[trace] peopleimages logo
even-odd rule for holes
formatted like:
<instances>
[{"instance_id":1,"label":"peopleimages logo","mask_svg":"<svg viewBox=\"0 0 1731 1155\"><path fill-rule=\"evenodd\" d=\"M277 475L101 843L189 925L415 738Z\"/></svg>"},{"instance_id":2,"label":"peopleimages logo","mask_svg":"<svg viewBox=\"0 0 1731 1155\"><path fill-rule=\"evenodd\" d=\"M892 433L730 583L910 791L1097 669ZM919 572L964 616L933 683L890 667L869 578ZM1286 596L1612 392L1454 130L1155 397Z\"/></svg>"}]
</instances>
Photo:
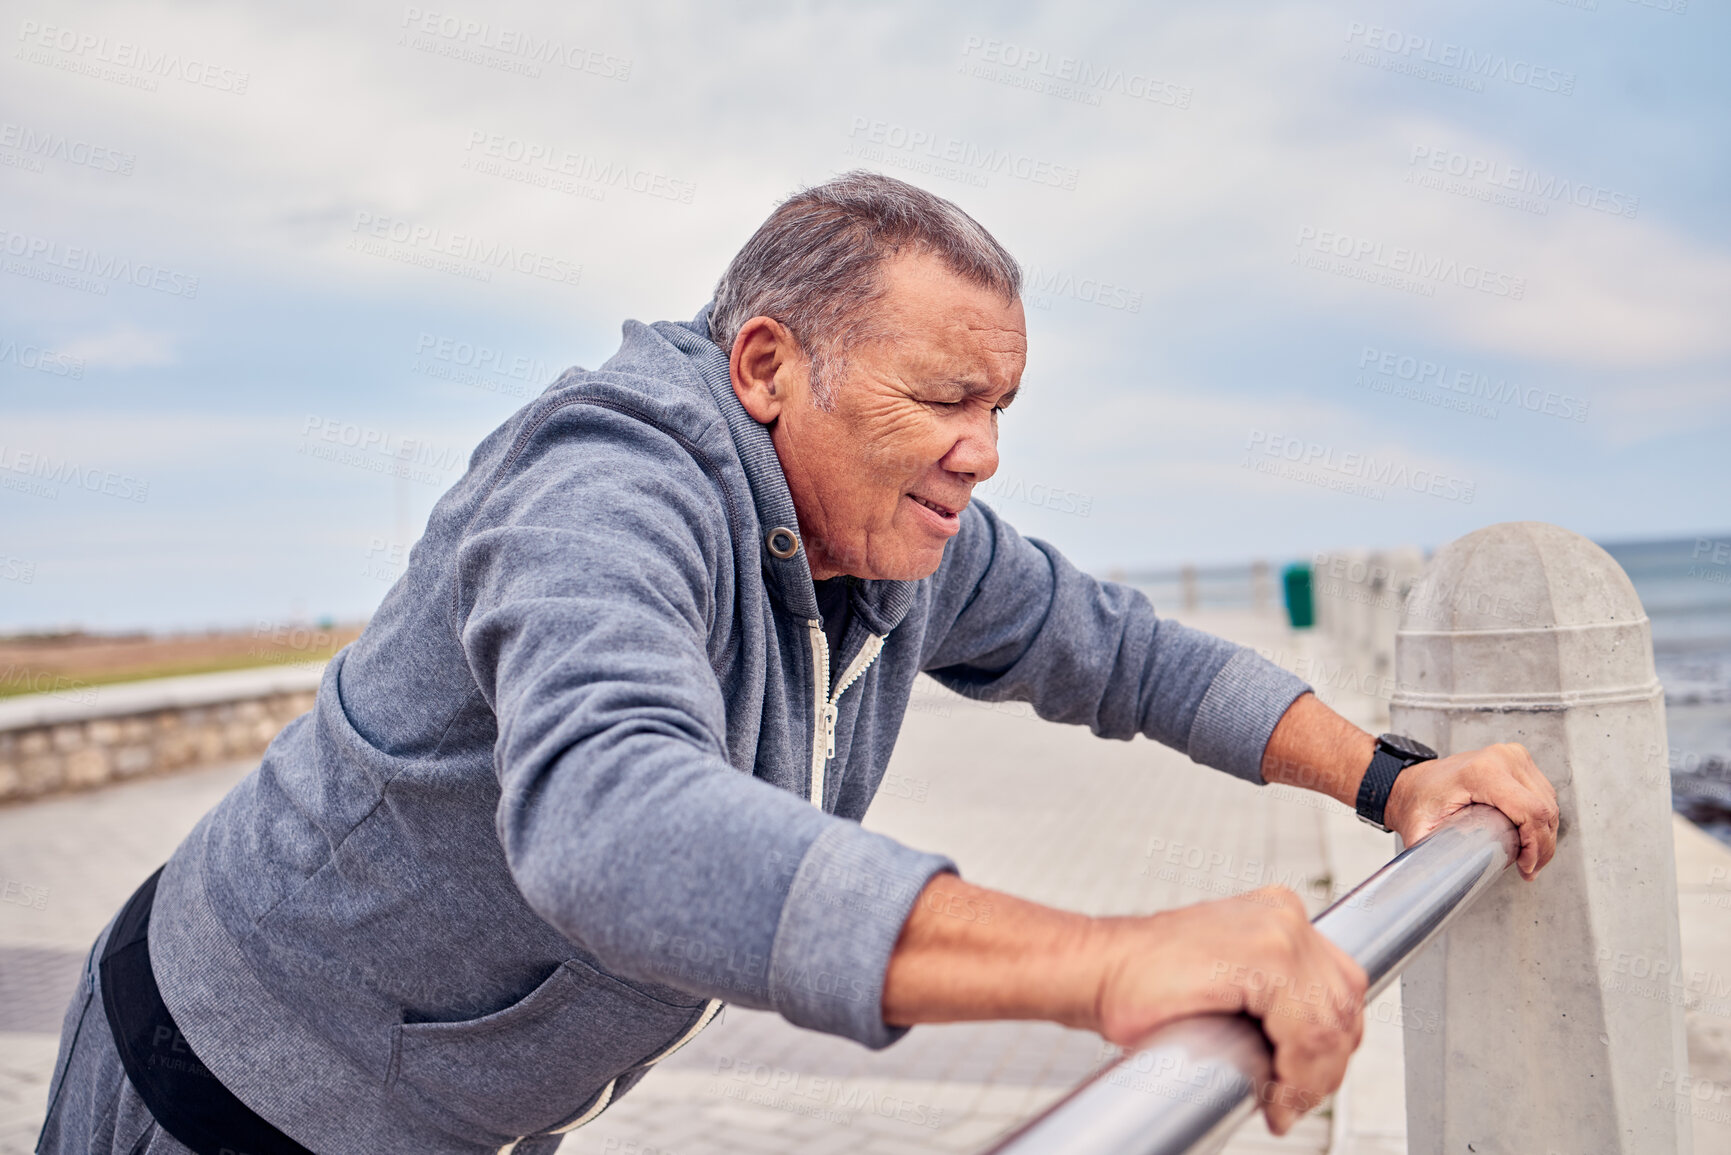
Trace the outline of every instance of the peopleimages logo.
<instances>
[{"instance_id":1,"label":"peopleimages logo","mask_svg":"<svg viewBox=\"0 0 1731 1155\"><path fill-rule=\"evenodd\" d=\"M1368 57L1355 60L1393 71L1408 72L1422 79L1439 80L1482 92L1484 80L1495 80L1561 95L1573 95L1576 75L1564 70L1546 67L1500 53L1474 49L1456 43L1355 21L1348 24L1347 44L1387 54L1383 59ZM1451 70L1455 77L1435 74L1435 68Z\"/></svg>"},{"instance_id":2,"label":"peopleimages logo","mask_svg":"<svg viewBox=\"0 0 1731 1155\"><path fill-rule=\"evenodd\" d=\"M142 288L188 299L197 298L200 277L192 274L95 250L87 246L65 245L55 239L15 232L0 227L0 252L20 260L5 262L6 272L106 296L108 282L124 282Z\"/></svg>"},{"instance_id":3,"label":"peopleimages logo","mask_svg":"<svg viewBox=\"0 0 1731 1155\"><path fill-rule=\"evenodd\" d=\"M853 153L861 158L926 171L916 165L897 164L896 152L938 167L935 174L949 176L942 166L951 166L958 175L951 177L984 187L990 174L1006 176L1042 185L1074 191L1079 170L1010 149L987 147L931 131L858 115L851 121L849 137L858 142Z\"/></svg>"},{"instance_id":4,"label":"peopleimages logo","mask_svg":"<svg viewBox=\"0 0 1731 1155\"><path fill-rule=\"evenodd\" d=\"M1451 367L1443 363L1366 345L1362 349L1358 365L1361 370L1369 368L1376 374L1421 386L1429 386L1480 401L1517 406L1528 411L1565 420L1586 421L1591 403L1575 396L1511 382L1506 378L1496 378L1472 369Z\"/></svg>"},{"instance_id":5,"label":"peopleimages logo","mask_svg":"<svg viewBox=\"0 0 1731 1155\"><path fill-rule=\"evenodd\" d=\"M1415 145L1409 159L1409 170L1403 181L1507 205L1542 215L1548 214L1550 204L1558 202L1631 219L1636 216L1640 198L1599 186L1542 173L1529 167L1515 166L1430 145ZM1445 181L1444 177L1458 178L1455 182Z\"/></svg>"},{"instance_id":6,"label":"peopleimages logo","mask_svg":"<svg viewBox=\"0 0 1731 1155\"><path fill-rule=\"evenodd\" d=\"M1073 491L1061 486L1029 482L1000 473L977 486L974 491L976 495L997 499L1024 501L1030 504L1059 512L1086 517L1091 513L1092 498L1090 494Z\"/></svg>"},{"instance_id":7,"label":"peopleimages logo","mask_svg":"<svg viewBox=\"0 0 1731 1155\"><path fill-rule=\"evenodd\" d=\"M1429 282L1454 284L1460 287L1514 300L1524 298L1526 278L1492 270L1480 265L1401 246L1386 246L1381 241L1306 225L1301 228L1295 243L1300 249L1309 248L1320 254L1336 257L1360 266L1384 271L1399 278L1414 278L1420 286ZM1304 263L1298 254L1293 263Z\"/></svg>"},{"instance_id":8,"label":"peopleimages logo","mask_svg":"<svg viewBox=\"0 0 1731 1155\"><path fill-rule=\"evenodd\" d=\"M962 73L1003 84L1096 106L1101 103L1101 93L1110 93L1131 99L1188 110L1194 92L1189 87L1160 79L1147 72L1102 65L1082 57L1059 55L996 39L970 35L964 39Z\"/></svg>"},{"instance_id":9,"label":"peopleimages logo","mask_svg":"<svg viewBox=\"0 0 1731 1155\"><path fill-rule=\"evenodd\" d=\"M393 582L400 576L405 565L411 548L408 543L394 541L375 535L370 540L364 556L360 572L362 576L385 582Z\"/></svg>"},{"instance_id":10,"label":"peopleimages logo","mask_svg":"<svg viewBox=\"0 0 1731 1155\"><path fill-rule=\"evenodd\" d=\"M465 149L472 154L478 151L481 159L466 161L465 166L488 175L497 175L534 184L545 183L537 177L568 178L581 184L597 186L595 191L600 193L607 188L619 188L644 195L683 204L692 204L696 184L647 169L624 164L556 146L473 129ZM513 168L524 170L519 175Z\"/></svg>"},{"instance_id":11,"label":"peopleimages logo","mask_svg":"<svg viewBox=\"0 0 1731 1155\"><path fill-rule=\"evenodd\" d=\"M46 909L51 892L49 888L25 884L8 878L0 888L0 901L41 911Z\"/></svg>"},{"instance_id":12,"label":"peopleimages logo","mask_svg":"<svg viewBox=\"0 0 1731 1155\"><path fill-rule=\"evenodd\" d=\"M1024 269L1025 291L1037 308L1049 307L1051 297L1067 297L1079 302L1131 313L1140 313L1144 292L1091 277L1080 277L1068 272L1029 266Z\"/></svg>"},{"instance_id":13,"label":"peopleimages logo","mask_svg":"<svg viewBox=\"0 0 1731 1155\"><path fill-rule=\"evenodd\" d=\"M17 665L13 663L0 670L0 689L7 694L45 694L60 700L82 703L95 701L96 689L91 684L64 675Z\"/></svg>"},{"instance_id":14,"label":"peopleimages logo","mask_svg":"<svg viewBox=\"0 0 1731 1155\"><path fill-rule=\"evenodd\" d=\"M0 487L51 500L58 499L58 485L141 503L148 499L150 482L111 470L79 463L68 457L57 458L48 453L23 450L0 444Z\"/></svg>"},{"instance_id":15,"label":"peopleimages logo","mask_svg":"<svg viewBox=\"0 0 1731 1155\"><path fill-rule=\"evenodd\" d=\"M876 1116L915 1126L937 1129L944 1123L944 1110L859 1080L845 1080L789 1070L734 1056L719 1056L716 1061L715 1074L708 1089L709 1094L799 1114L817 1121L850 1125L856 1113ZM641 1155L656 1155L649 1148Z\"/></svg>"},{"instance_id":16,"label":"peopleimages logo","mask_svg":"<svg viewBox=\"0 0 1731 1155\"><path fill-rule=\"evenodd\" d=\"M525 399L538 395L555 376L544 361L520 355L512 356L486 345L421 331L417 344L414 370L431 377L451 381L486 391Z\"/></svg>"},{"instance_id":17,"label":"peopleimages logo","mask_svg":"<svg viewBox=\"0 0 1731 1155\"><path fill-rule=\"evenodd\" d=\"M70 354L52 351L30 343L21 343L14 339L0 337L0 364L12 363L21 368L79 380L84 375L85 363L83 358Z\"/></svg>"},{"instance_id":18,"label":"peopleimages logo","mask_svg":"<svg viewBox=\"0 0 1731 1155\"><path fill-rule=\"evenodd\" d=\"M52 160L120 175L131 175L136 159L134 155L114 148L46 130L39 130L7 121L0 124L0 148L12 150L21 158L32 162L32 171L42 171L41 161Z\"/></svg>"},{"instance_id":19,"label":"peopleimages logo","mask_svg":"<svg viewBox=\"0 0 1731 1155\"><path fill-rule=\"evenodd\" d=\"M522 29L494 25L490 22L406 6L401 24L406 31L398 43L409 47L493 67L510 66L503 69L540 77L539 65L557 65L573 71L622 82L629 81L633 60Z\"/></svg>"},{"instance_id":20,"label":"peopleimages logo","mask_svg":"<svg viewBox=\"0 0 1731 1155\"><path fill-rule=\"evenodd\" d=\"M36 63L115 81L156 92L159 79L176 79L191 85L244 96L251 74L168 51L159 51L126 41L113 40L103 35L23 19L17 38L25 47L19 57ZM35 48L63 54L59 61L40 52L24 53ZM115 68L141 74L129 77L115 72Z\"/></svg>"},{"instance_id":21,"label":"peopleimages logo","mask_svg":"<svg viewBox=\"0 0 1731 1155\"><path fill-rule=\"evenodd\" d=\"M348 247L365 253L489 281L494 268L508 268L522 274L568 285L578 285L584 267L579 263L531 250L404 220L358 210ZM459 266L444 257L465 263Z\"/></svg>"},{"instance_id":22,"label":"peopleimages logo","mask_svg":"<svg viewBox=\"0 0 1731 1155\"><path fill-rule=\"evenodd\" d=\"M1246 444L1246 465L1253 465L1259 456L1269 463L1286 463L1296 470L1339 481L1323 487L1355 492L1360 489L1369 490L1360 494L1381 501L1381 488L1402 489L1465 503L1474 501L1476 486L1474 482L1423 468L1414 469L1403 463L1358 452L1340 451L1334 447L1252 428ZM1313 481L1310 476L1294 476L1296 480ZM1261 472L1278 472L1264 468Z\"/></svg>"},{"instance_id":23,"label":"peopleimages logo","mask_svg":"<svg viewBox=\"0 0 1731 1155\"><path fill-rule=\"evenodd\" d=\"M1687 576L1720 584L1731 585L1731 541L1697 538Z\"/></svg>"},{"instance_id":24,"label":"peopleimages logo","mask_svg":"<svg viewBox=\"0 0 1731 1155\"><path fill-rule=\"evenodd\" d=\"M449 472L463 464L466 454L453 447L437 447L420 438L412 438L334 418L307 415L298 454L375 473L398 477L431 485L446 485Z\"/></svg>"}]
</instances>

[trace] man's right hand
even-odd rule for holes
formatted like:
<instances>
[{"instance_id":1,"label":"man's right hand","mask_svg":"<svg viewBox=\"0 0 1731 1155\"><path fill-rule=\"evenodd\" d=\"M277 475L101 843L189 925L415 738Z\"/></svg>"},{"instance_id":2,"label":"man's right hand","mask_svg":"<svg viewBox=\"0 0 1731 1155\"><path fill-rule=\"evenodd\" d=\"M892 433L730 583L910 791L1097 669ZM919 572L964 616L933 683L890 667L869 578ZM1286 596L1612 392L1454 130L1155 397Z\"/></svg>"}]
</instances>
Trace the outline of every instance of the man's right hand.
<instances>
[{"instance_id":1,"label":"man's right hand","mask_svg":"<svg viewBox=\"0 0 1731 1155\"><path fill-rule=\"evenodd\" d=\"M1349 1057L1359 1044L1367 979L1361 967L1311 926L1299 897L1283 887L1271 887L1228 898L1140 917L1101 919L1096 925L1109 961L1098 988L1096 1029L1111 1042L1133 1047L1166 1023L1195 1014L1243 1012L1259 1020L1273 1050L1274 1085L1258 1091L1269 1129L1279 1135L1341 1084Z\"/></svg>"},{"instance_id":2,"label":"man's right hand","mask_svg":"<svg viewBox=\"0 0 1731 1155\"><path fill-rule=\"evenodd\" d=\"M1135 1046L1160 1026L1183 1017L1213 1012L1246 1013L1259 1020L1274 1049L1274 1085L1257 1090L1269 1127L1279 1135L1341 1083L1348 1057L1360 1041L1366 976L1352 960L1313 929L1296 894L1280 887L1140 917L1090 918L979 887L947 873L934 876L918 896L886 969L882 998L884 1020L891 1025L995 1019L1044 1019L1098 1032L1118 1045Z\"/></svg>"}]
</instances>

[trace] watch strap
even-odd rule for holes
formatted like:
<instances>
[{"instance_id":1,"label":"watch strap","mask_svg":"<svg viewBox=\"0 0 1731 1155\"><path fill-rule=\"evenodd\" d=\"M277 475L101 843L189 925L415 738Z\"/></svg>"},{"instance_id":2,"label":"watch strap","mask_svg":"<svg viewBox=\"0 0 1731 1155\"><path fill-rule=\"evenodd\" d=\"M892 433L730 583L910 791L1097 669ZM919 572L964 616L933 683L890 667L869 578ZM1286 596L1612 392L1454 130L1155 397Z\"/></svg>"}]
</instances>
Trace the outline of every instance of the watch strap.
<instances>
[{"instance_id":1,"label":"watch strap","mask_svg":"<svg viewBox=\"0 0 1731 1155\"><path fill-rule=\"evenodd\" d=\"M1356 798L1356 810L1359 816L1367 822L1384 830L1389 830L1384 821L1386 805L1393 786L1400 773L1408 766L1421 759L1408 759L1389 751L1379 742L1361 781Z\"/></svg>"}]
</instances>

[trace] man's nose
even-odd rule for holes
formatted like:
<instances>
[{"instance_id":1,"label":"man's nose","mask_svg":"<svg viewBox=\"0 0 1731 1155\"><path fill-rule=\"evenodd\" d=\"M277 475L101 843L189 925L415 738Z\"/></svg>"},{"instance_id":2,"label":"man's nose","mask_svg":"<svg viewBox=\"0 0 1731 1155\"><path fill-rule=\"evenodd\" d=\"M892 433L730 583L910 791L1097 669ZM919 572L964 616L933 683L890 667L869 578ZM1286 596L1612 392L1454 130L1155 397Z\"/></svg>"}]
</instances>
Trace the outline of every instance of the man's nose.
<instances>
[{"instance_id":1,"label":"man's nose","mask_svg":"<svg viewBox=\"0 0 1731 1155\"><path fill-rule=\"evenodd\" d=\"M996 474L999 462L997 447L997 426L994 418L988 414L978 421L970 422L969 427L940 462L942 467L951 472L968 476L973 484L980 484Z\"/></svg>"}]
</instances>

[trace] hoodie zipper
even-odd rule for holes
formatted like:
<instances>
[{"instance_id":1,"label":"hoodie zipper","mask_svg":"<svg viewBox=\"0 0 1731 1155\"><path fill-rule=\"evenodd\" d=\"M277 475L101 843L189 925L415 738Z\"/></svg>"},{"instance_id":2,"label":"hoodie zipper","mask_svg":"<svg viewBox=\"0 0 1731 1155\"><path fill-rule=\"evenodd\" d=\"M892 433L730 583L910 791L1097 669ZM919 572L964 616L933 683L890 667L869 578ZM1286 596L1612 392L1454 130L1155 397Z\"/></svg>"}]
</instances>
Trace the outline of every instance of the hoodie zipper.
<instances>
[{"instance_id":1,"label":"hoodie zipper","mask_svg":"<svg viewBox=\"0 0 1731 1155\"><path fill-rule=\"evenodd\" d=\"M810 784L810 801L821 810L823 806L826 764L835 754L835 730L839 712L837 706L840 697L870 666L882 649L884 637L869 634L866 643L838 679L833 694L828 694L830 655L828 642L821 619L808 619L808 625L814 665L814 730Z\"/></svg>"},{"instance_id":2,"label":"hoodie zipper","mask_svg":"<svg viewBox=\"0 0 1731 1155\"><path fill-rule=\"evenodd\" d=\"M813 804L822 810L826 763L835 756L835 731L839 713L837 703L844 692L865 673L880 653L885 639L872 633L859 653L843 671L832 694L826 694L829 678L830 655L828 642L821 619L809 619L808 623L814 662L814 698L815 714L810 798ZM687 1043L707 1026L723 1008L722 1000L711 1000L699 1020L683 1035L643 1065L648 1066L659 1062ZM606 1085L594 1104L577 1119L557 1129L557 1133L569 1132L591 1121L610 1104L617 1079ZM519 1140L501 1147L499 1155L510 1155Z\"/></svg>"}]
</instances>

